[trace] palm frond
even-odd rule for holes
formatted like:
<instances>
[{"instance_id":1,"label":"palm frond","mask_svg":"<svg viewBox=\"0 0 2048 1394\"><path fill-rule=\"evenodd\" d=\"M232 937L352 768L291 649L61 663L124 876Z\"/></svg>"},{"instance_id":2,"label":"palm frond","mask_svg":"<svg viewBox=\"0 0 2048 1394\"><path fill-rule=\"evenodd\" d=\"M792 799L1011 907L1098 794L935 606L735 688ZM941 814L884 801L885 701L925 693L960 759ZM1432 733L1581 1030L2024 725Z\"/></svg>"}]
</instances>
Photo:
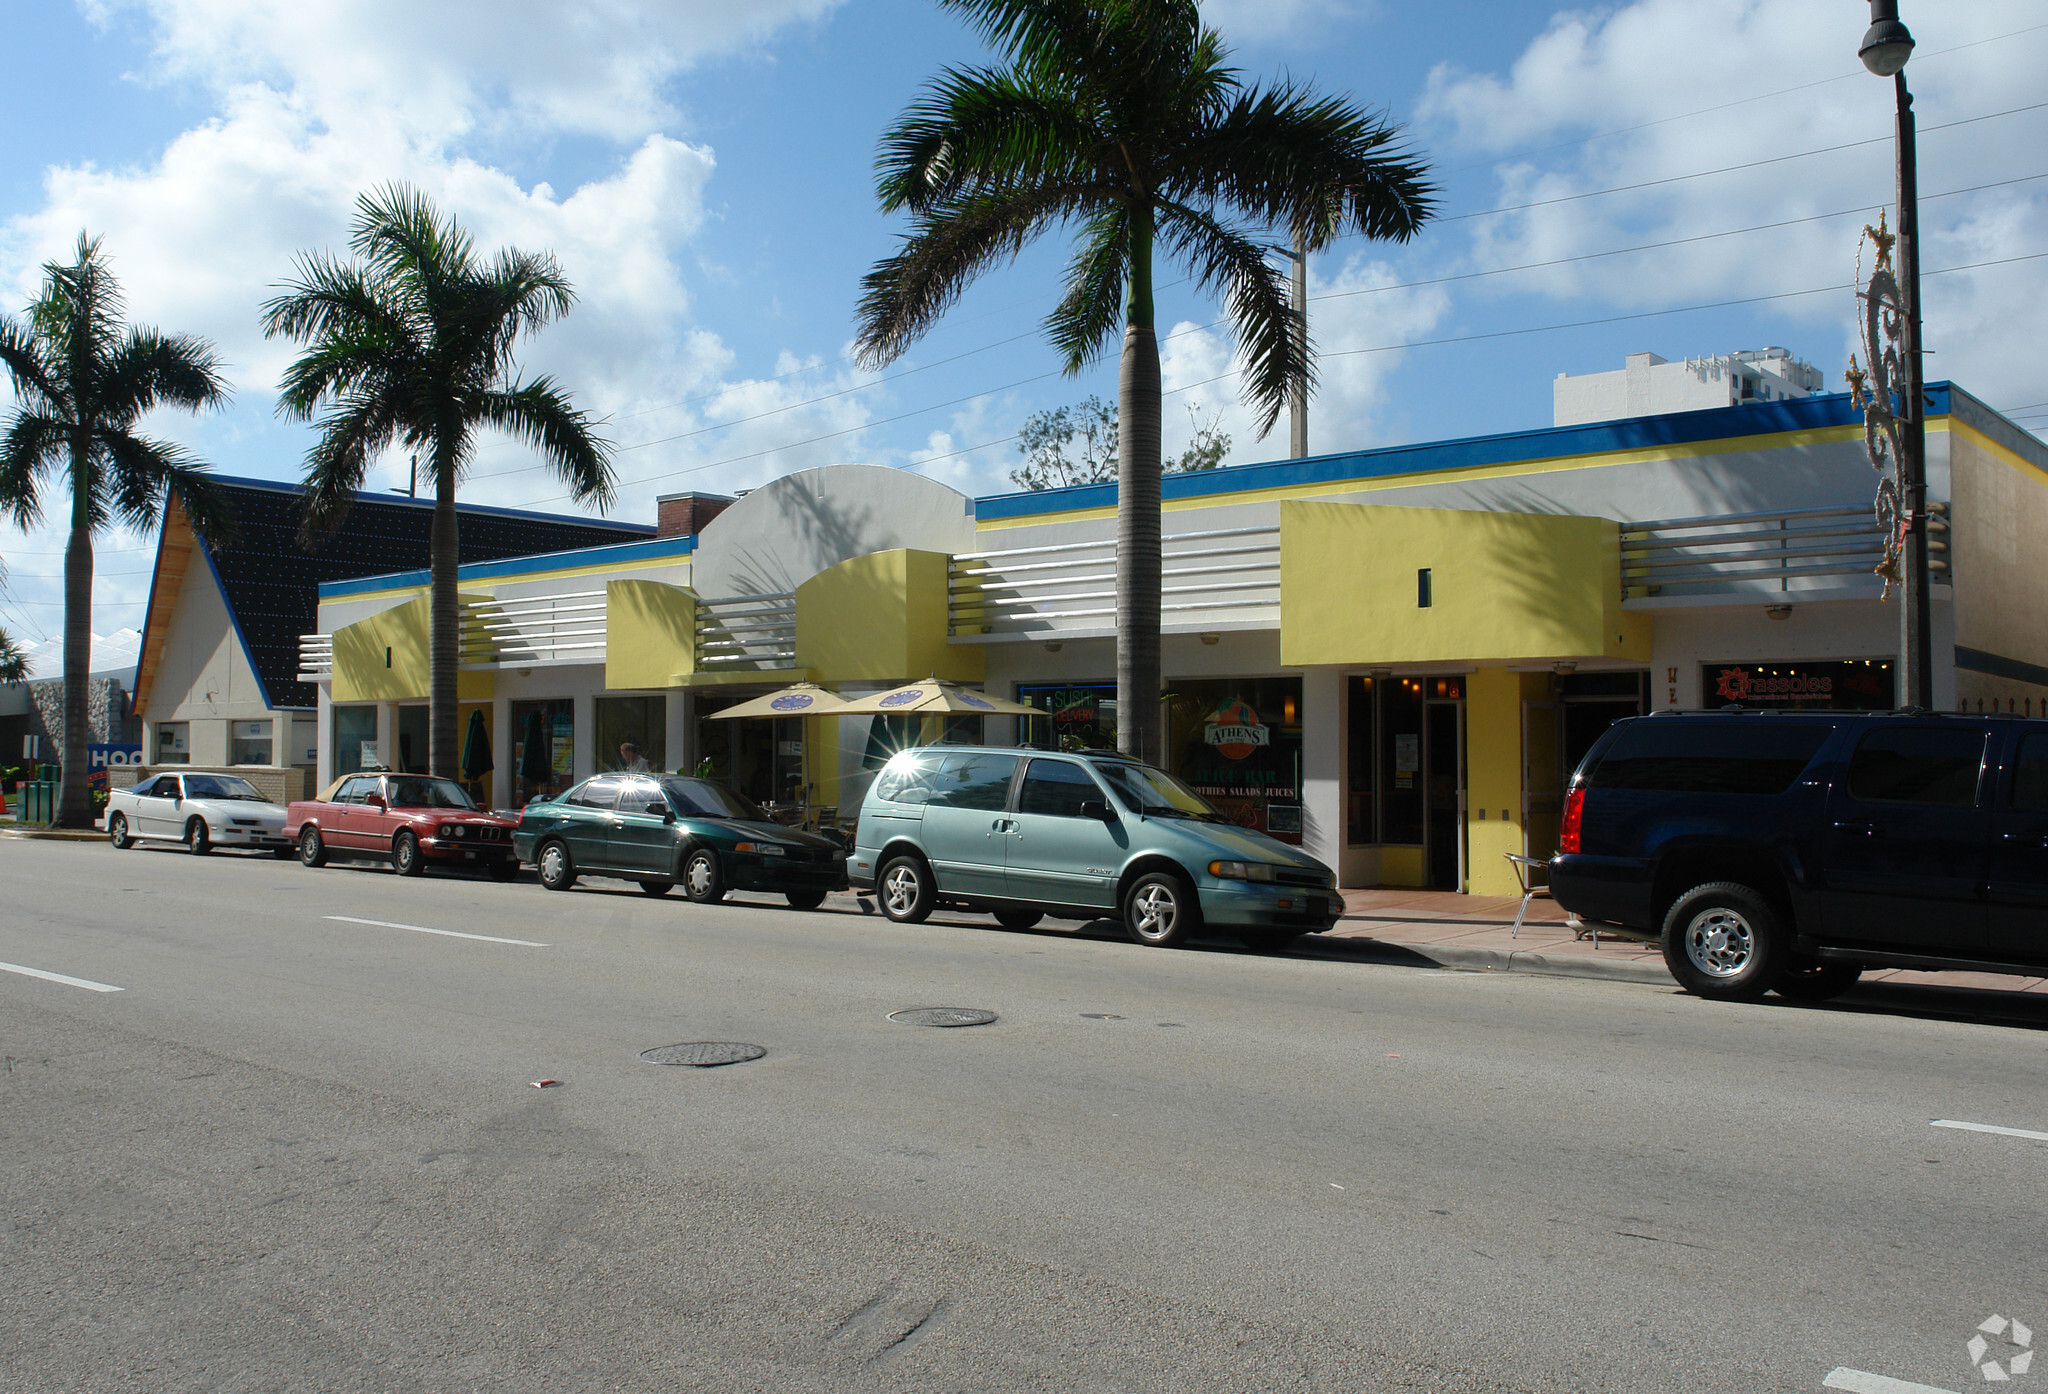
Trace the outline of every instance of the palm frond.
<instances>
[{"instance_id":1,"label":"palm frond","mask_svg":"<svg viewBox=\"0 0 2048 1394\"><path fill-rule=\"evenodd\" d=\"M132 329L106 361L99 404L103 420L133 421L161 404L196 410L224 405L229 396L218 356L204 339L188 335L166 336L149 327Z\"/></svg>"},{"instance_id":2,"label":"palm frond","mask_svg":"<svg viewBox=\"0 0 2048 1394\"><path fill-rule=\"evenodd\" d=\"M1089 211L1118 192L1087 185L1057 185L994 196L971 196L923 214L896 254L881 261L864 279L855 349L858 361L872 368L893 361L953 303L977 274L999 259L1016 254L1054 223Z\"/></svg>"},{"instance_id":3,"label":"palm frond","mask_svg":"<svg viewBox=\"0 0 2048 1394\"><path fill-rule=\"evenodd\" d=\"M102 430L95 439L105 465L98 473L105 511L136 532L154 526L165 498L175 496L196 533L217 546L234 536L235 526L230 505L201 462L177 445L134 436L126 431Z\"/></svg>"},{"instance_id":4,"label":"palm frond","mask_svg":"<svg viewBox=\"0 0 2048 1394\"><path fill-rule=\"evenodd\" d=\"M439 215L426 195L406 183L394 182L360 196L351 245L374 277L401 286L428 306L439 300L447 288L474 270L473 243L452 216Z\"/></svg>"},{"instance_id":5,"label":"palm frond","mask_svg":"<svg viewBox=\"0 0 2048 1394\"><path fill-rule=\"evenodd\" d=\"M1313 383L1312 354L1304 356L1300 342L1299 319L1291 304L1286 280L1267 257L1265 248L1244 233L1224 225L1208 212L1176 204L1163 204L1158 211L1159 236L1171 253L1189 265L1204 288L1223 294L1247 367L1241 393L1259 414L1258 430L1261 438L1271 429L1286 401L1288 386L1297 378Z\"/></svg>"},{"instance_id":6,"label":"palm frond","mask_svg":"<svg viewBox=\"0 0 2048 1394\"><path fill-rule=\"evenodd\" d=\"M1106 7L1097 0L939 0L941 7L962 17L988 44L1022 66L1078 72L1088 68L1105 47Z\"/></svg>"},{"instance_id":7,"label":"palm frond","mask_svg":"<svg viewBox=\"0 0 2048 1394\"><path fill-rule=\"evenodd\" d=\"M4 436L0 436L0 509L20 528L25 530L37 524L43 515L39 483L61 468L66 458L69 434L65 420L18 409L10 419Z\"/></svg>"},{"instance_id":8,"label":"palm frond","mask_svg":"<svg viewBox=\"0 0 2048 1394\"><path fill-rule=\"evenodd\" d=\"M1085 221L1081 246L1068 267L1065 295L1046 320L1047 328L1069 374L1077 373L1104 348L1122 320L1124 288L1129 261L1129 213L1120 203L1098 211Z\"/></svg>"},{"instance_id":9,"label":"palm frond","mask_svg":"<svg viewBox=\"0 0 2048 1394\"><path fill-rule=\"evenodd\" d=\"M288 365L281 380L278 413L290 419L310 421L323 403L353 395L392 395L402 391L416 363L410 342L393 342L380 326L356 326L320 336L308 351Z\"/></svg>"},{"instance_id":10,"label":"palm frond","mask_svg":"<svg viewBox=\"0 0 2048 1394\"><path fill-rule=\"evenodd\" d=\"M331 334L374 329L393 338L407 338L403 307L390 303L359 267L342 263L325 254L309 253L296 258L297 275L264 305L262 327L266 338L282 337L309 343Z\"/></svg>"},{"instance_id":11,"label":"palm frond","mask_svg":"<svg viewBox=\"0 0 2048 1394\"><path fill-rule=\"evenodd\" d=\"M615 498L611 467L612 446L593 432L594 423L546 376L499 392L487 393L479 403L479 419L518 437L542 455L557 476L570 488L574 501L609 509Z\"/></svg>"},{"instance_id":12,"label":"palm frond","mask_svg":"<svg viewBox=\"0 0 2048 1394\"><path fill-rule=\"evenodd\" d=\"M8 372L16 397L30 409L41 411L60 404L64 389L46 359L43 346L29 325L0 313L0 365Z\"/></svg>"},{"instance_id":13,"label":"palm frond","mask_svg":"<svg viewBox=\"0 0 2048 1394\"><path fill-rule=\"evenodd\" d=\"M402 419L395 403L386 396L346 396L320 421L320 435L305 463L300 540L308 546L331 534L344 520L364 482L370 461L400 433Z\"/></svg>"},{"instance_id":14,"label":"palm frond","mask_svg":"<svg viewBox=\"0 0 2048 1394\"><path fill-rule=\"evenodd\" d=\"M948 69L882 137L877 159L877 191L883 210L923 212L971 193L1073 180L1115 149L1065 93L1026 84L1011 74L997 71Z\"/></svg>"},{"instance_id":15,"label":"palm frond","mask_svg":"<svg viewBox=\"0 0 2048 1394\"><path fill-rule=\"evenodd\" d=\"M13 638L3 630L0 630L0 684L19 684L29 682L29 665L27 654Z\"/></svg>"}]
</instances>

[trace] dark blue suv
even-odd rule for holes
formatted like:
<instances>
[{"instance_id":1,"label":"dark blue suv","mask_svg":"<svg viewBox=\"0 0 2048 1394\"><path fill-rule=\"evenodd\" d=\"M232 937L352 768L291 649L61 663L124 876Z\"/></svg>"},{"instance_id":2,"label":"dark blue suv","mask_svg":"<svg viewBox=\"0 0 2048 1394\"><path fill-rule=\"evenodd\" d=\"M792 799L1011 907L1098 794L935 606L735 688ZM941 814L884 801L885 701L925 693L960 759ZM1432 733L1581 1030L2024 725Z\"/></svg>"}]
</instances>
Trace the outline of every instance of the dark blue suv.
<instances>
[{"instance_id":1,"label":"dark blue suv","mask_svg":"<svg viewBox=\"0 0 2048 1394\"><path fill-rule=\"evenodd\" d=\"M1811 1001L1843 992L1865 968L1961 969L2036 975L2048 969L2048 721L1923 713L1731 712L1659 714L1616 723L1590 750L1568 789L1559 853L1550 864L1550 883L1559 905L1582 917L1660 935L1666 963L1682 986L1705 997L1754 998L1770 991Z\"/></svg>"}]
</instances>

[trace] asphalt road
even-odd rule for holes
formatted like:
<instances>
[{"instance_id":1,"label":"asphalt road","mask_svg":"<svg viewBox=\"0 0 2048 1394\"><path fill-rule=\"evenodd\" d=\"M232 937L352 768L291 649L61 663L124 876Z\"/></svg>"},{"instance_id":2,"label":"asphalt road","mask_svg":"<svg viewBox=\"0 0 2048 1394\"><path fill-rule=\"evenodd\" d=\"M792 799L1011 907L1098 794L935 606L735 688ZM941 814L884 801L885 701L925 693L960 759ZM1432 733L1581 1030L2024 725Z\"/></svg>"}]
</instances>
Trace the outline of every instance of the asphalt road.
<instances>
[{"instance_id":1,"label":"asphalt road","mask_svg":"<svg viewBox=\"0 0 2048 1394\"><path fill-rule=\"evenodd\" d=\"M1839 1366L1955 1391L1982 1386L1964 1342L1994 1312L2048 1333L2048 1140L1930 1126L1949 1119L2048 1134L2048 1013L2019 1002L2008 1025L1946 1018L1865 993L1860 1009L1712 1005L1649 986L1139 947L1098 931L1006 933L981 920L898 927L871 916L793 912L762 899L706 909L597 881L566 895L472 879L7 839L0 842L1 1233L0 1389L64 1390L1813 1391ZM693 1040L758 1043L765 1058L714 1070L650 1066L640 1051ZM996 1024L951 1030L896 1025L888 1013L921 1005L987 1008ZM24 967L122 989L113 993L10 971Z\"/></svg>"}]
</instances>

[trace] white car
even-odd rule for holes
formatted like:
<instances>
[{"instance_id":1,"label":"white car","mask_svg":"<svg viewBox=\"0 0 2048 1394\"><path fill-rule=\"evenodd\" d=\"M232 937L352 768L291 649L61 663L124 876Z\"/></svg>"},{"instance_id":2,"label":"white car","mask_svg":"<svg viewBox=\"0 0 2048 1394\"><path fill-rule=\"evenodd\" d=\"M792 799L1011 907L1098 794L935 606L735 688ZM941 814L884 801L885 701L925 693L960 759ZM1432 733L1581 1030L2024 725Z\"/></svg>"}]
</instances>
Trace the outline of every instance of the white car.
<instances>
[{"instance_id":1,"label":"white car","mask_svg":"<svg viewBox=\"0 0 2048 1394\"><path fill-rule=\"evenodd\" d=\"M270 850L279 860L291 856L295 849L282 831L287 810L269 801L250 782L232 775L206 773L158 774L131 788L111 790L105 816L108 837L115 848L123 850L139 840L183 841L195 855L204 855L216 847Z\"/></svg>"}]
</instances>

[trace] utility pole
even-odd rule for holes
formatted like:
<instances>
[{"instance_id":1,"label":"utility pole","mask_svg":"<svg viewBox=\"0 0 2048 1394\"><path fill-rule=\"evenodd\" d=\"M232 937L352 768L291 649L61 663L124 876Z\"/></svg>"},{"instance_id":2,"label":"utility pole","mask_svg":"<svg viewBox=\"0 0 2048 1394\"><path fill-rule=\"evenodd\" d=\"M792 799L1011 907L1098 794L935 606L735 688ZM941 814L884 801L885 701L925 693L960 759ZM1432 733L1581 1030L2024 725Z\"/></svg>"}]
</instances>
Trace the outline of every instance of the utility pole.
<instances>
[{"instance_id":1,"label":"utility pole","mask_svg":"<svg viewBox=\"0 0 2048 1394\"><path fill-rule=\"evenodd\" d=\"M1292 305L1296 318L1294 330L1298 355L1304 366L1304 373L1289 384L1288 405L1290 421L1290 454L1293 459L1308 456L1306 363L1308 347L1306 320L1307 292L1306 260L1308 255L1305 232L1299 228L1294 231L1291 256L1292 270Z\"/></svg>"}]
</instances>

